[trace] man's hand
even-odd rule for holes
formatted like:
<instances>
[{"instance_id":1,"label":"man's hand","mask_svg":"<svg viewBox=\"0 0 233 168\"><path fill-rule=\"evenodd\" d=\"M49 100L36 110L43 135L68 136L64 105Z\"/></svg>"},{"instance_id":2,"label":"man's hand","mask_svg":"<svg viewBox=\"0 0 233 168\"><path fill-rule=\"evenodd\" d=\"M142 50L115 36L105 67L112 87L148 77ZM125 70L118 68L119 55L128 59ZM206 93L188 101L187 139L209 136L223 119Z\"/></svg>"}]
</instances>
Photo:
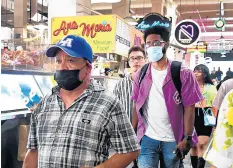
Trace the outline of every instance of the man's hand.
<instances>
[{"instance_id":1,"label":"man's hand","mask_svg":"<svg viewBox=\"0 0 233 168\"><path fill-rule=\"evenodd\" d=\"M189 151L191 147L191 141L186 140L188 139L183 139L177 146L177 148L175 152L182 160L183 158L184 160L185 154L186 156Z\"/></svg>"},{"instance_id":2,"label":"man's hand","mask_svg":"<svg viewBox=\"0 0 233 168\"><path fill-rule=\"evenodd\" d=\"M37 168L38 166L38 150L36 149L29 149L26 154L23 165L23 168Z\"/></svg>"}]
</instances>

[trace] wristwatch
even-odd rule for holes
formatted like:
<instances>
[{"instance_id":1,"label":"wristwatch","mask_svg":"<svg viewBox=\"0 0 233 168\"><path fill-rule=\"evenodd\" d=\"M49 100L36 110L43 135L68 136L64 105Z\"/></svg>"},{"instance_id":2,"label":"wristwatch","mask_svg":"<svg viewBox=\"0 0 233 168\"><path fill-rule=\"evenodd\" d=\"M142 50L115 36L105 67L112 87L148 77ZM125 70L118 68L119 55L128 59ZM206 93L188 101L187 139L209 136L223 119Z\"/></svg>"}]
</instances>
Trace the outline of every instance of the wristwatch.
<instances>
[{"instance_id":1,"label":"wristwatch","mask_svg":"<svg viewBox=\"0 0 233 168\"><path fill-rule=\"evenodd\" d=\"M186 139L189 143L192 139L192 135L188 135L186 136L182 139Z\"/></svg>"},{"instance_id":2,"label":"wristwatch","mask_svg":"<svg viewBox=\"0 0 233 168\"><path fill-rule=\"evenodd\" d=\"M191 142L192 138L192 135L187 135L189 136L185 136L183 139L183 140L186 139L186 148L183 152L185 156L189 151L190 150L192 141Z\"/></svg>"}]
</instances>

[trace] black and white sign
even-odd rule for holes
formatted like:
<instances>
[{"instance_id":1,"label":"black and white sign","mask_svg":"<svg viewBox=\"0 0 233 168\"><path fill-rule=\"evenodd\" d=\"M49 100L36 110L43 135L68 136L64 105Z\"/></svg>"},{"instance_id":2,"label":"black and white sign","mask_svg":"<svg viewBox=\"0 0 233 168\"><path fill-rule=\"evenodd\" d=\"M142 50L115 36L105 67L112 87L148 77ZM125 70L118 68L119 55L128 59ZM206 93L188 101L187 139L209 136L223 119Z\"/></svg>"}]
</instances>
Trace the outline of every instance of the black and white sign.
<instances>
[{"instance_id":1,"label":"black and white sign","mask_svg":"<svg viewBox=\"0 0 233 168\"><path fill-rule=\"evenodd\" d=\"M128 54L128 52L130 48L130 26L128 24L117 18L116 31L116 50L117 54L125 56L129 55Z\"/></svg>"},{"instance_id":2,"label":"black and white sign","mask_svg":"<svg viewBox=\"0 0 233 168\"><path fill-rule=\"evenodd\" d=\"M199 26L195 21L191 20L184 20L180 22L179 22L176 27L175 30L175 39L178 44L179 45L185 48L191 46L197 42L198 42L201 32L201 30Z\"/></svg>"},{"instance_id":3,"label":"black and white sign","mask_svg":"<svg viewBox=\"0 0 233 168\"><path fill-rule=\"evenodd\" d=\"M162 27L166 29L170 32L172 23L171 20L170 20L167 18L158 13L151 13L147 14L144 18L141 18L138 22L138 26L137 24L136 29L143 31L144 31L149 28L156 27Z\"/></svg>"}]
</instances>

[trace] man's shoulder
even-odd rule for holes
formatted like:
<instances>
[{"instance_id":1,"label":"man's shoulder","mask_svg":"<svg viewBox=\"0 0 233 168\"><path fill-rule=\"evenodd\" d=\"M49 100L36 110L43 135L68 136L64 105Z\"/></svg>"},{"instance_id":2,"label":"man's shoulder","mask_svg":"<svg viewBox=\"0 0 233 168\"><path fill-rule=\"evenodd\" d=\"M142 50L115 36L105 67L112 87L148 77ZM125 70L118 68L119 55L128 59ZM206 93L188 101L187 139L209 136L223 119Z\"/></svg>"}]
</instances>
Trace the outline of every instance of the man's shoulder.
<instances>
[{"instance_id":1,"label":"man's shoulder","mask_svg":"<svg viewBox=\"0 0 233 168\"><path fill-rule=\"evenodd\" d=\"M183 73L192 73L192 71L189 67L182 63L183 62L173 60L169 60L169 64L172 69L172 62L176 61L174 62L180 62L181 63L181 67L180 71L181 75Z\"/></svg>"},{"instance_id":2,"label":"man's shoulder","mask_svg":"<svg viewBox=\"0 0 233 168\"><path fill-rule=\"evenodd\" d=\"M128 76L125 77L120 79L117 83L117 85L124 85L128 82L130 81L130 77Z\"/></svg>"},{"instance_id":3,"label":"man's shoulder","mask_svg":"<svg viewBox=\"0 0 233 168\"><path fill-rule=\"evenodd\" d=\"M91 89L95 92L104 92L105 90L105 89L102 85L98 84L91 84Z\"/></svg>"},{"instance_id":4,"label":"man's shoulder","mask_svg":"<svg viewBox=\"0 0 233 168\"><path fill-rule=\"evenodd\" d=\"M49 93L48 93L41 99L40 103L42 104L52 101L54 96L57 94L53 92L53 91ZM56 87L52 88L55 89L56 89Z\"/></svg>"},{"instance_id":5,"label":"man's shoulder","mask_svg":"<svg viewBox=\"0 0 233 168\"><path fill-rule=\"evenodd\" d=\"M181 80L183 76L184 80L187 76L188 77L193 73L191 69L185 65L183 65L182 63L180 72L181 78Z\"/></svg>"},{"instance_id":6,"label":"man's shoulder","mask_svg":"<svg viewBox=\"0 0 233 168\"><path fill-rule=\"evenodd\" d=\"M94 84L96 85L93 85L93 92L94 94L98 94L99 98L100 98L104 101L108 101L108 102L112 101L116 101L114 100L117 99L115 95L111 92L103 87L103 86L97 84L98 85Z\"/></svg>"},{"instance_id":7,"label":"man's shoulder","mask_svg":"<svg viewBox=\"0 0 233 168\"><path fill-rule=\"evenodd\" d=\"M221 86L223 87L227 87L231 86L233 89L233 78L232 78L230 79L229 79L223 82Z\"/></svg>"},{"instance_id":8,"label":"man's shoulder","mask_svg":"<svg viewBox=\"0 0 233 168\"><path fill-rule=\"evenodd\" d=\"M135 75L135 80L133 81L138 81L140 77L141 76L143 71L146 73L150 72L151 68L150 70L151 66L152 63L150 62L145 64L139 69L138 69ZM146 74L144 78L147 77Z\"/></svg>"},{"instance_id":9,"label":"man's shoulder","mask_svg":"<svg viewBox=\"0 0 233 168\"><path fill-rule=\"evenodd\" d=\"M120 102L118 98L117 98L115 94L114 94L108 90L106 90L100 93L102 94L99 95L99 99L102 100L98 102L101 102L101 106L105 106L106 109L111 109L115 107L120 107Z\"/></svg>"},{"instance_id":10,"label":"man's shoulder","mask_svg":"<svg viewBox=\"0 0 233 168\"><path fill-rule=\"evenodd\" d=\"M36 107L33 112L35 116L36 116L43 112L47 105L48 107L48 104L53 103L51 102L55 100L53 98L54 94L52 93L48 93L50 94L45 95L40 101L38 105Z\"/></svg>"},{"instance_id":11,"label":"man's shoulder","mask_svg":"<svg viewBox=\"0 0 233 168\"><path fill-rule=\"evenodd\" d=\"M181 72L189 72L189 73L193 71L187 66L183 64L181 66Z\"/></svg>"},{"instance_id":12,"label":"man's shoulder","mask_svg":"<svg viewBox=\"0 0 233 168\"><path fill-rule=\"evenodd\" d=\"M189 82L194 81L194 79L196 79L193 72L190 68L185 65L182 64L180 72L180 77L181 83L185 82L186 81L191 81Z\"/></svg>"}]
</instances>

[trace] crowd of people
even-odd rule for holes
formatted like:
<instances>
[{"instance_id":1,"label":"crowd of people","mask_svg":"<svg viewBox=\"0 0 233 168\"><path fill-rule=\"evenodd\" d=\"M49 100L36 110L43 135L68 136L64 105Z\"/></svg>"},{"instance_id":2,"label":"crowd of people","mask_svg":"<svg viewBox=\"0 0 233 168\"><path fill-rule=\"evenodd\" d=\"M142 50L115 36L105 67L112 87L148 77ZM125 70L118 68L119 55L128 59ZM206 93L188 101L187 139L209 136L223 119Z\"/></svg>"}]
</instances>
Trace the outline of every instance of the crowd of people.
<instances>
[{"instance_id":1,"label":"crowd of people","mask_svg":"<svg viewBox=\"0 0 233 168\"><path fill-rule=\"evenodd\" d=\"M215 70L215 66L211 72L210 76L214 84L215 83L216 85L220 85L216 88L218 89L220 87L221 83L228 79L233 78L233 70L232 72L230 67L226 73L225 77L222 79L223 73L224 72L222 72L220 67L219 66L218 71Z\"/></svg>"},{"instance_id":2,"label":"crowd of people","mask_svg":"<svg viewBox=\"0 0 233 168\"><path fill-rule=\"evenodd\" d=\"M119 81L112 94L102 86L94 84L90 81L92 66L92 50L89 44L81 37L69 35L62 39L54 46L48 49L46 53L47 57L56 57L56 70L55 79L58 85L52 89L52 94L44 97L32 114L27 153L24 162L24 168L42 168L46 167L55 168L93 167L100 168L124 168L131 164L135 167L144 168L157 168L158 166L166 168L184 168L183 160L190 151L192 168L204 168L206 161L219 168L231 168L233 164L233 126L231 116L233 116L233 78L223 82L218 92L211 79L211 75L207 66L199 65L192 70L176 61L169 60L166 54L169 44L170 33L166 29L160 28L149 28L144 33L145 49L136 46L129 49L128 58L131 73ZM212 145L208 143L213 132Z\"/></svg>"}]
</instances>

